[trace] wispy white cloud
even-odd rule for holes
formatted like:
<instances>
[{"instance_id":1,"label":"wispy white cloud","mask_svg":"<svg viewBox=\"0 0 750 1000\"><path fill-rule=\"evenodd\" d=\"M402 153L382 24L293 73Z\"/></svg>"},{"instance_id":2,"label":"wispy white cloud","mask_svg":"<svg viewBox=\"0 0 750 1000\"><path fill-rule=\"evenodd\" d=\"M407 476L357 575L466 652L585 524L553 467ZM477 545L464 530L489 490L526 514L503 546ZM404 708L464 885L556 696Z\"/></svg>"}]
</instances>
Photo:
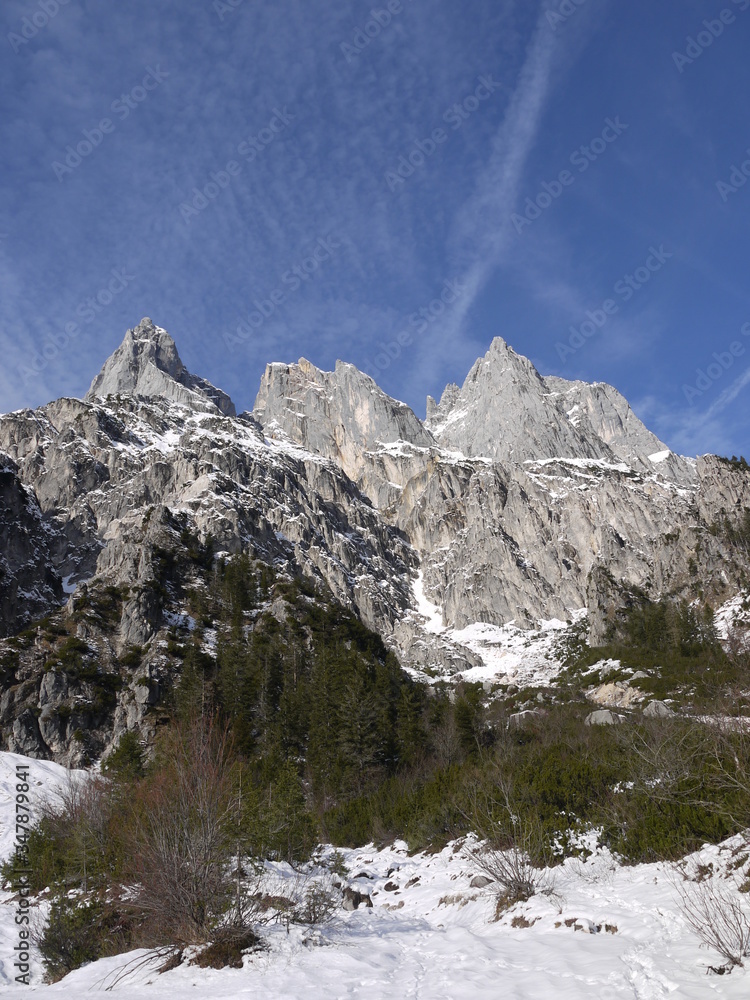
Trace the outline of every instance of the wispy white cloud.
<instances>
[{"instance_id":1,"label":"wispy white cloud","mask_svg":"<svg viewBox=\"0 0 750 1000\"><path fill-rule=\"evenodd\" d=\"M494 139L489 163L477 180L474 194L461 208L457 217L451 241L455 247L454 254L458 261L469 262L465 280L472 292L462 300L460 308L452 319L455 324L461 323L472 306L477 293L508 247L515 233L509 219L516 203L526 164L540 129L548 96L555 49L555 39L542 12L503 122Z\"/></svg>"},{"instance_id":2,"label":"wispy white cloud","mask_svg":"<svg viewBox=\"0 0 750 1000\"><path fill-rule=\"evenodd\" d=\"M723 391L718 398L707 410L705 416L705 420L710 420L723 411L732 403L739 394L750 382L750 367L734 380L734 381L728 388Z\"/></svg>"},{"instance_id":3,"label":"wispy white cloud","mask_svg":"<svg viewBox=\"0 0 750 1000\"><path fill-rule=\"evenodd\" d=\"M446 354L455 353L457 343L467 337L467 320L488 278L504 259L517 233L512 227L510 217L515 208L528 159L542 125L558 43L542 10L518 75L504 118L493 139L488 161L477 177L472 194L456 211L448 240L448 256L466 289L455 306L431 333L429 351L422 354L421 373L423 379L433 379L444 365Z\"/></svg>"},{"instance_id":4,"label":"wispy white cloud","mask_svg":"<svg viewBox=\"0 0 750 1000\"><path fill-rule=\"evenodd\" d=\"M691 456L708 453L729 454L738 450L738 441L747 440L747 422L744 413L731 410L731 404L750 383L750 367L744 371L707 407L685 405L679 402L671 403L663 398L647 396L633 402L633 409L675 452Z\"/></svg>"},{"instance_id":5,"label":"wispy white cloud","mask_svg":"<svg viewBox=\"0 0 750 1000\"><path fill-rule=\"evenodd\" d=\"M466 290L383 374L383 388L414 404L464 373L497 332L548 369L557 336L599 304L617 276L640 263L650 241L670 238L676 265L575 356L575 376L613 381L626 395L642 395L688 375L702 361L719 303L723 325L737 329L747 319L739 239L748 194L738 194L731 219L715 198L714 177L737 154L737 123L722 124L724 144L712 134L725 93L720 60L704 63L717 77L688 134L678 131L662 110L664 53L683 32L684 12L665 4L644 20L632 5L584 4L554 30L543 14L560 0L475 0L470 15L448 0L411 3L350 62L340 48L370 14L357 0L312 5L306 0L241 5L222 23L208 0L185 18L179 5L132 0L115 6L69 3L22 53L0 59L0 231L9 235L0 245L0 409L85 390L96 369L130 326L147 314L173 333L189 366L250 406L265 362L300 357L329 366L337 355L362 366L409 324L411 314L437 297L445 280L458 281ZM595 135L604 116L620 112L632 130L520 239L510 224L511 213L565 165L573 148ZM240 350L227 351L221 336L266 295L318 237L330 233L346 241L346 250L294 296ZM169 69L169 78L62 184L49 168L55 156L96 122L152 61ZM187 228L178 206L236 154L239 141L263 127L279 104L296 118ZM16 370L75 317L79 304L100 289L111 267L127 266L138 279L25 385ZM402 186L390 191L384 175L440 125L448 108L471 93L484 73L502 85ZM8 0L0 15L8 30L28 11L22 0ZM727 424L743 401L739 394L711 419ZM688 142L713 150L708 158ZM668 80L677 79L667 57Z\"/></svg>"}]
</instances>

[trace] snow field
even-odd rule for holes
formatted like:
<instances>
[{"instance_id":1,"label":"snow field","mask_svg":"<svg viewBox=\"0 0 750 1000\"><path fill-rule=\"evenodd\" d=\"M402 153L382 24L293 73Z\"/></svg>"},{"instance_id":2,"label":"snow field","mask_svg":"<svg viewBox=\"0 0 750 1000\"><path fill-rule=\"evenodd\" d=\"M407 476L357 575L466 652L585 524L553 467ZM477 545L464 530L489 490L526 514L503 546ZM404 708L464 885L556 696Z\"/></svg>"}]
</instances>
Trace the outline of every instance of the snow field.
<instances>
[{"instance_id":1,"label":"snow field","mask_svg":"<svg viewBox=\"0 0 750 1000\"><path fill-rule=\"evenodd\" d=\"M745 998L750 990L750 972L736 968L730 976L706 975L707 967L723 964L719 954L703 948L681 912L674 870L663 864L621 867L607 850L596 849L586 862L572 858L549 873L551 895L538 895L494 919L495 899L491 889L472 889L469 882L480 871L469 855L476 842L451 844L439 853L410 855L401 841L381 850L372 846L340 852L350 875L344 882L372 895L373 909L338 910L330 923L316 929L275 923L260 929L269 949L246 956L243 970L203 970L186 964L160 975L155 961L143 963L144 951L91 963L51 987L41 984L41 963L34 958L32 987L8 985L16 929L13 922L15 906L8 893L0 894L0 990L18 990L65 998L110 991L121 998L230 997L247 995L262 1000L341 1000L345 998L437 1000L620 1000ZM11 818L17 755L0 753L0 844L5 857L12 850ZM33 787L39 795L52 794L69 778L65 769L49 762L28 761ZM706 847L692 860L728 871L746 846L738 836L717 847ZM280 894L299 877L287 865L267 864L269 893Z\"/></svg>"}]
</instances>

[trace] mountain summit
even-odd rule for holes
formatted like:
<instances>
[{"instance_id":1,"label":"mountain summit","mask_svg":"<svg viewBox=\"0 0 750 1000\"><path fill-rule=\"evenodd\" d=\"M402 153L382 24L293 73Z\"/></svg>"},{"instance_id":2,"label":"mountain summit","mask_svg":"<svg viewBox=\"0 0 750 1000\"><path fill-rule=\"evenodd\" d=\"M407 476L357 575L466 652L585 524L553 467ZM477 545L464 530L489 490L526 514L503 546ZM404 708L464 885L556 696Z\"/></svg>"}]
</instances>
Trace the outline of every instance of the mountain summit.
<instances>
[{"instance_id":1,"label":"mountain summit","mask_svg":"<svg viewBox=\"0 0 750 1000\"><path fill-rule=\"evenodd\" d=\"M589 460L594 459L616 464L624 462L637 471L650 474L657 470L669 480L687 483L695 479L692 465L674 454L636 417L625 398L613 387L604 383L587 383L540 375L530 360L518 354L500 337L495 337L486 355L474 364L461 387L447 385L439 404L428 396L426 425L441 447L459 450L468 457L484 457L500 462L518 463L556 458Z\"/></svg>"},{"instance_id":2,"label":"mountain summit","mask_svg":"<svg viewBox=\"0 0 750 1000\"><path fill-rule=\"evenodd\" d=\"M85 399L89 401L117 394L147 397L163 397L196 409L217 408L224 416L236 416L235 406L229 396L204 379L189 373L179 356L174 340L164 329L155 325L147 316L135 328L128 330L122 343L108 359L92 383Z\"/></svg>"}]
</instances>

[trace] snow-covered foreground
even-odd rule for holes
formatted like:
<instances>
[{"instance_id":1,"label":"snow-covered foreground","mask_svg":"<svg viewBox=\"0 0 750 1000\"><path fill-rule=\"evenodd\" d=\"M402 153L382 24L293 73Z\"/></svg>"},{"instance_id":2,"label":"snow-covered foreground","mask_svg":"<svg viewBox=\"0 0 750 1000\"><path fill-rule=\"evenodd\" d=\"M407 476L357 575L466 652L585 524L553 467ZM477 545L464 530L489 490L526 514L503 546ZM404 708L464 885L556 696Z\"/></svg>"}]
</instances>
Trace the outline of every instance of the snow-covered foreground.
<instances>
[{"instance_id":1,"label":"snow-covered foreground","mask_svg":"<svg viewBox=\"0 0 750 1000\"><path fill-rule=\"evenodd\" d=\"M65 998L111 990L122 998L220 997L251 996L260 1000L344 998L439 1000L498 1000L596 1000L678 998L745 998L750 992L750 970L736 969L728 976L706 975L707 966L723 964L719 955L702 948L682 915L669 869L662 865L619 867L607 852L598 852L585 862L570 860L552 872L553 893L515 906L495 922L492 894L469 887L477 868L457 844L439 854L409 856L403 843L380 851L370 848L342 852L354 886L372 895L374 908L338 913L322 930L275 924L262 929L270 950L247 956L243 970L203 970L185 965L161 975L154 965L137 968L142 952L100 961L78 970L56 985L42 986L38 962L32 987L6 986ZM14 904L6 894L0 897L0 978L6 983L15 938ZM17 757L0 753L0 816L3 850L8 850L9 787ZM30 770L39 790L65 778L64 769L32 760ZM738 837L719 847L705 848L696 859L726 865L742 842ZM283 893L283 883L296 877L284 865L272 869L273 891ZM120 975L129 962L134 972Z\"/></svg>"}]
</instances>

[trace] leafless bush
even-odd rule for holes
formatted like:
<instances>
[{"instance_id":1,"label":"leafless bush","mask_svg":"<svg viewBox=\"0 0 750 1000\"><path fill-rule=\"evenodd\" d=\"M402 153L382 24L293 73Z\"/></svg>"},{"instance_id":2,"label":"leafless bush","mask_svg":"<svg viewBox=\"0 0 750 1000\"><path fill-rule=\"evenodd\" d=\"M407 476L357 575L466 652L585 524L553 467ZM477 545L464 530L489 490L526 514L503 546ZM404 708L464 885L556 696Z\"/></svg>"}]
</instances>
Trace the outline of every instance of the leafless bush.
<instances>
[{"instance_id":1,"label":"leafless bush","mask_svg":"<svg viewBox=\"0 0 750 1000\"><path fill-rule=\"evenodd\" d=\"M683 913L688 923L706 946L714 949L726 960L730 969L736 966L742 967L744 958L750 957L750 914L743 908L741 899L736 887L731 880L720 881L716 876L698 880L682 869L682 881L676 883Z\"/></svg>"},{"instance_id":2,"label":"leafless bush","mask_svg":"<svg viewBox=\"0 0 750 1000\"><path fill-rule=\"evenodd\" d=\"M329 922L336 911L341 905L341 893L334 885L334 879L327 873L309 878L303 889L294 911L296 921L311 926L316 926Z\"/></svg>"},{"instance_id":3,"label":"leafless bush","mask_svg":"<svg viewBox=\"0 0 750 1000\"><path fill-rule=\"evenodd\" d=\"M329 922L335 913L341 906L341 883L334 873L329 870L315 866L308 869L296 871L293 878L279 878L276 883L269 881L267 888L272 894L265 896L277 918L288 926L293 923L311 926L318 926Z\"/></svg>"},{"instance_id":4,"label":"leafless bush","mask_svg":"<svg viewBox=\"0 0 750 1000\"><path fill-rule=\"evenodd\" d=\"M245 903L248 897L240 873L231 878L230 867L235 851L235 837L239 806L236 788L236 775L230 757L227 735L214 724L198 720L184 730L175 730L168 738L162 750L164 765L146 790L134 819L130 834L131 876L137 887L135 904L150 915L155 934L176 943L189 944L204 942L220 924L227 923L234 903L234 923L246 923Z\"/></svg>"},{"instance_id":5,"label":"leafless bush","mask_svg":"<svg viewBox=\"0 0 750 1000\"><path fill-rule=\"evenodd\" d=\"M520 901L525 901L537 894L550 895L554 893L554 880L548 871L535 862L546 857L545 837L538 817L527 813L521 813L514 799L512 786L506 777L499 777L494 788L495 798L491 801L475 799L473 821L476 828L486 842L484 846L463 849L464 854L493 884L487 887L498 896L498 911Z\"/></svg>"},{"instance_id":6,"label":"leafless bush","mask_svg":"<svg viewBox=\"0 0 750 1000\"><path fill-rule=\"evenodd\" d=\"M509 906L516 902L525 901L538 893L545 893L552 887L545 871L534 866L526 852L517 846L511 846L506 849L476 848L470 854L471 860L485 876L492 880L492 890L500 896L504 905Z\"/></svg>"}]
</instances>

